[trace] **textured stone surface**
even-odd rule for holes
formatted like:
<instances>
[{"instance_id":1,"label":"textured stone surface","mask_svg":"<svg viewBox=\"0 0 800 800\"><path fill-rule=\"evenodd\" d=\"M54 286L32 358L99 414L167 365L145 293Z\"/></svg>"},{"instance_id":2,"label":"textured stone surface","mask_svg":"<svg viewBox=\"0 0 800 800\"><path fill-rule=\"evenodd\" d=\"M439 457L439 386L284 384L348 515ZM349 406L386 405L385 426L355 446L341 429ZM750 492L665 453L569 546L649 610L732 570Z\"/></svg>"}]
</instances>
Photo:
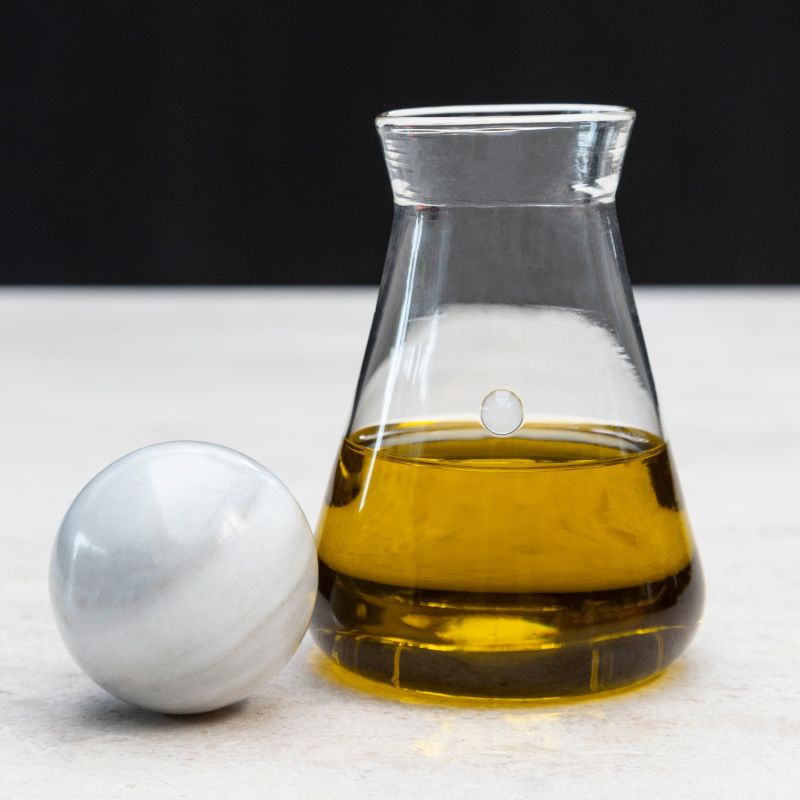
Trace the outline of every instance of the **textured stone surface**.
<instances>
[{"instance_id":1,"label":"textured stone surface","mask_svg":"<svg viewBox=\"0 0 800 800\"><path fill-rule=\"evenodd\" d=\"M708 594L704 625L688 652L661 679L628 694L580 703L497 709L405 704L357 692L328 680L308 639L282 673L243 703L205 716L174 718L138 711L108 696L78 670L62 645L50 610L46 583L49 554L62 514L87 479L120 454L158 440L193 439L222 442L269 466L292 489L312 522L316 518L351 402L375 299L372 291L5 291L0 294L0 545L0 796L7 797L305 797L526 798L537 797L790 798L800 781L800 711L795 670L800 650L798 459L800 440L800 289L639 290L637 297L663 411L706 573Z\"/></svg>"}]
</instances>

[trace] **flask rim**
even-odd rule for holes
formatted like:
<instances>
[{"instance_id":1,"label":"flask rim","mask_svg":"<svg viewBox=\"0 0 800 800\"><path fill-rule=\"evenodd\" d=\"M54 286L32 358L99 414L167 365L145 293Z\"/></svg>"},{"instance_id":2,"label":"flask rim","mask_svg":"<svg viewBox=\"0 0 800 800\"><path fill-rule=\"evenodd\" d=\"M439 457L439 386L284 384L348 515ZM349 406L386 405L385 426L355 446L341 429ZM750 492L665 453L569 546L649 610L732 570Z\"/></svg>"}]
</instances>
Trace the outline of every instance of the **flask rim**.
<instances>
[{"instance_id":1,"label":"flask rim","mask_svg":"<svg viewBox=\"0 0 800 800\"><path fill-rule=\"evenodd\" d=\"M375 122L377 127L428 128L432 127L449 129L472 128L476 126L507 125L523 127L535 127L541 124L590 122L615 122L632 121L637 115L632 108L619 105L576 104L559 103L555 104L486 104L418 107L390 110L377 116Z\"/></svg>"}]
</instances>

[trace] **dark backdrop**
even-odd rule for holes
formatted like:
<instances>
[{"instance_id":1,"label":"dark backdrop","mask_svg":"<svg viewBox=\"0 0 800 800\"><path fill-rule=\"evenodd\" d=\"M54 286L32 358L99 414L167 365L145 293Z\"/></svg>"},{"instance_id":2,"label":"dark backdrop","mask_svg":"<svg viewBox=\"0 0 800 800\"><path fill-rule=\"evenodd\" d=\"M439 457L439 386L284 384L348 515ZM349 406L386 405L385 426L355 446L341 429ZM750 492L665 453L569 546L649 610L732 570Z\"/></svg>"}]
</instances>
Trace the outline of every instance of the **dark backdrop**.
<instances>
[{"instance_id":1,"label":"dark backdrop","mask_svg":"<svg viewBox=\"0 0 800 800\"><path fill-rule=\"evenodd\" d=\"M39 2L3 3L0 148L0 283L157 283L370 283L379 280L391 219L391 198L372 117L391 107L453 103L558 101L628 104L639 112L617 201L631 274L640 283L774 283L800 280L795 250L796 130L789 118L796 101L795 21L768 2L540 2L264 2Z\"/></svg>"}]
</instances>

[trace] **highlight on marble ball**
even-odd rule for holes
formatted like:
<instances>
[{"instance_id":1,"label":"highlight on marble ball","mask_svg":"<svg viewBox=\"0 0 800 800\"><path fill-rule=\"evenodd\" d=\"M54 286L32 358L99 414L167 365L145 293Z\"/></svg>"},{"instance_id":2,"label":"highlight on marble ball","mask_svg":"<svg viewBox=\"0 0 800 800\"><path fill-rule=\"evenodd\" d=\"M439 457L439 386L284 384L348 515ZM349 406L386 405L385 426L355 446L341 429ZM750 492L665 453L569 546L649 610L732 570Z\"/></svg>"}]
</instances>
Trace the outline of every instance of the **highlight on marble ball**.
<instances>
[{"instance_id":1,"label":"highlight on marble ball","mask_svg":"<svg viewBox=\"0 0 800 800\"><path fill-rule=\"evenodd\" d=\"M313 536L303 512L291 493L269 470L239 452L213 444L185 441L155 444L126 455L98 473L75 498L60 527L51 557L50 590L55 617L66 646L80 667L105 690L128 703L173 715L216 710L245 698L286 664L302 640L312 612L317 584L317 562Z\"/></svg>"}]
</instances>

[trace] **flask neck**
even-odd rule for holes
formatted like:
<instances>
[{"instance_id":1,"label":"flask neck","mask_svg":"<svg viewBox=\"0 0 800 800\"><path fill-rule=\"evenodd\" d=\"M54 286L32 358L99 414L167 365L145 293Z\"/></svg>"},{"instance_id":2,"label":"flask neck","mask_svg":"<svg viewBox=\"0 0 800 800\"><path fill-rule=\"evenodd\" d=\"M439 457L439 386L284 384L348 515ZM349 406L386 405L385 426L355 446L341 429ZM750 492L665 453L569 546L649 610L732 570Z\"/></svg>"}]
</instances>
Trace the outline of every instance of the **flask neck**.
<instances>
[{"instance_id":1,"label":"flask neck","mask_svg":"<svg viewBox=\"0 0 800 800\"><path fill-rule=\"evenodd\" d=\"M572 205L613 202L635 113L616 106L536 106L455 107L396 111L380 116L377 121L395 201L399 205L464 206L532 205Z\"/></svg>"},{"instance_id":2,"label":"flask neck","mask_svg":"<svg viewBox=\"0 0 800 800\"><path fill-rule=\"evenodd\" d=\"M434 313L437 307L454 303L495 303L517 305L548 305L594 311L605 295L622 292L626 279L614 203L595 202L578 204L545 204L474 206L397 205L387 265L387 281L408 283L406 289L413 297L414 314Z\"/></svg>"}]
</instances>

